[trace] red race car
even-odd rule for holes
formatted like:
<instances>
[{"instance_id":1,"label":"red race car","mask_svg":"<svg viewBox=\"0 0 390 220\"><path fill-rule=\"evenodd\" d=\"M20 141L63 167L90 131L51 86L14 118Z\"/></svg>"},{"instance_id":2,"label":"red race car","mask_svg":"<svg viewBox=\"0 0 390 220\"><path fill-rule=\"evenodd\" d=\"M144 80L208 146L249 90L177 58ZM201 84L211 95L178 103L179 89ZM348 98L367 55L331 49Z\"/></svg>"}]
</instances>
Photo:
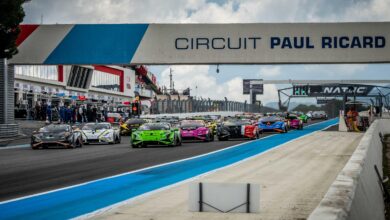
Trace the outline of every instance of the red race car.
<instances>
[{"instance_id":1,"label":"red race car","mask_svg":"<svg viewBox=\"0 0 390 220\"><path fill-rule=\"evenodd\" d=\"M217 135L219 140L227 140L230 138L243 138L258 139L260 136L260 131L258 126L257 123L252 123L250 120L244 119L231 118L226 121L222 122L222 123L217 125Z\"/></svg>"}]
</instances>

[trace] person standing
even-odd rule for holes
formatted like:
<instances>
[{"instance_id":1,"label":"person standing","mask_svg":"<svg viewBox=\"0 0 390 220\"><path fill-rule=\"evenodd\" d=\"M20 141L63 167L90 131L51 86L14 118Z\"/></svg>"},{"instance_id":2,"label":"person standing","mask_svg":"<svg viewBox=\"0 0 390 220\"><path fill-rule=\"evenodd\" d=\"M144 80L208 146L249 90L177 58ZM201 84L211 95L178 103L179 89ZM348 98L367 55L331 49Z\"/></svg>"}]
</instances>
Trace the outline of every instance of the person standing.
<instances>
[{"instance_id":1,"label":"person standing","mask_svg":"<svg viewBox=\"0 0 390 220\"><path fill-rule=\"evenodd\" d=\"M46 113L47 121L50 123L52 123L52 112L51 105L47 105L46 109Z\"/></svg>"},{"instance_id":2,"label":"person standing","mask_svg":"<svg viewBox=\"0 0 390 220\"><path fill-rule=\"evenodd\" d=\"M95 122L97 121L97 107L94 105L92 109L92 121Z\"/></svg>"},{"instance_id":3,"label":"person standing","mask_svg":"<svg viewBox=\"0 0 390 220\"><path fill-rule=\"evenodd\" d=\"M71 106L68 106L66 110L66 121L65 119L66 123L70 123L72 119L72 111Z\"/></svg>"}]
</instances>

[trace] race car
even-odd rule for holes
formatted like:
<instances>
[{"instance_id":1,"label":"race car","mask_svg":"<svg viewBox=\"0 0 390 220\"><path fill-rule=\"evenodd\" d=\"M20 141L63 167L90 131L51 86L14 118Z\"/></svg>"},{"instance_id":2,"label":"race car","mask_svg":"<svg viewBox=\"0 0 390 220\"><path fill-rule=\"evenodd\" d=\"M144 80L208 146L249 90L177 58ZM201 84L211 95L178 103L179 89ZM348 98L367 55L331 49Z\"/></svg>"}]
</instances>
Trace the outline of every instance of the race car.
<instances>
[{"instance_id":1,"label":"race car","mask_svg":"<svg viewBox=\"0 0 390 220\"><path fill-rule=\"evenodd\" d=\"M328 118L328 116L325 111L316 111L312 112L312 114L311 119L314 120L318 119L327 120Z\"/></svg>"},{"instance_id":2,"label":"race car","mask_svg":"<svg viewBox=\"0 0 390 220\"><path fill-rule=\"evenodd\" d=\"M201 120L184 120L180 122L180 133L182 140L199 140L207 142L215 140L214 139L214 135L212 130L208 127L207 126L205 122Z\"/></svg>"},{"instance_id":3,"label":"race car","mask_svg":"<svg viewBox=\"0 0 390 220\"><path fill-rule=\"evenodd\" d=\"M69 125L55 124L51 124L41 128L37 131L32 134L31 141L31 148L34 149L53 147L78 148L81 148L83 145L83 141L81 132L74 129Z\"/></svg>"},{"instance_id":4,"label":"race car","mask_svg":"<svg viewBox=\"0 0 390 220\"><path fill-rule=\"evenodd\" d=\"M285 119L286 119L286 122L289 129L293 129L302 130L303 128L303 123L301 119L297 117L298 116L294 114L291 114L287 115Z\"/></svg>"},{"instance_id":5,"label":"race car","mask_svg":"<svg viewBox=\"0 0 390 220\"><path fill-rule=\"evenodd\" d=\"M103 122L101 123L88 123L84 125L81 129L82 134L85 140L86 145L87 144L94 143L104 143L113 144L120 143L121 141L121 137L118 129L114 128L113 128L111 124L107 122Z\"/></svg>"},{"instance_id":6,"label":"race car","mask_svg":"<svg viewBox=\"0 0 390 220\"><path fill-rule=\"evenodd\" d=\"M268 117L264 117L259 120L259 128L263 131L265 132L270 131L274 131L282 133L286 133L288 132L288 128L287 125L283 119L278 116L266 116Z\"/></svg>"},{"instance_id":7,"label":"race car","mask_svg":"<svg viewBox=\"0 0 390 220\"><path fill-rule=\"evenodd\" d=\"M146 120L137 118L132 118L130 119L129 119L125 122L120 125L120 134L123 135L131 135L133 129L136 129L143 124L146 123Z\"/></svg>"},{"instance_id":8,"label":"race car","mask_svg":"<svg viewBox=\"0 0 390 220\"><path fill-rule=\"evenodd\" d=\"M152 145L175 146L181 146L182 140L180 134L180 128L173 128L169 123L163 122L154 122L152 123L146 123L142 125L136 130L132 132L131 139L131 144L133 148L144 147L148 145Z\"/></svg>"},{"instance_id":9,"label":"race car","mask_svg":"<svg viewBox=\"0 0 390 220\"><path fill-rule=\"evenodd\" d=\"M217 131L217 124L216 120L218 119L212 119L214 118L218 118L215 116L205 115L207 116L201 116L187 117L186 121L187 120L199 120L204 121L204 122L208 128L210 128L213 134L216 135Z\"/></svg>"},{"instance_id":10,"label":"race car","mask_svg":"<svg viewBox=\"0 0 390 220\"><path fill-rule=\"evenodd\" d=\"M309 118L307 115L301 112L298 112L297 115L300 120L302 120L303 123L307 123Z\"/></svg>"},{"instance_id":11,"label":"race car","mask_svg":"<svg viewBox=\"0 0 390 220\"><path fill-rule=\"evenodd\" d=\"M217 125L217 132L218 140L222 141L227 140L230 138L243 138L258 139L260 136L261 131L257 125L252 123L251 122L250 120L233 118L230 118L225 121Z\"/></svg>"}]
</instances>

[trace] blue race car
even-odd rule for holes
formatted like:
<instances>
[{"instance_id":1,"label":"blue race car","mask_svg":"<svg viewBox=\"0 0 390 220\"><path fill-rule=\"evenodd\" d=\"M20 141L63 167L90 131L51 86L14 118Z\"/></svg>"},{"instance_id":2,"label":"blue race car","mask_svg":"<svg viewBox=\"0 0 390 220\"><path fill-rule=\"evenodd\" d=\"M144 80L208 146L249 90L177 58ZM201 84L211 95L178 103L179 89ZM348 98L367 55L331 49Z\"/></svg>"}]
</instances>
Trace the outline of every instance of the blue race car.
<instances>
[{"instance_id":1,"label":"blue race car","mask_svg":"<svg viewBox=\"0 0 390 220\"><path fill-rule=\"evenodd\" d=\"M268 117L264 117L259 120L259 128L264 132L270 131L274 131L282 133L287 133L288 131L287 125L284 119L279 117L280 116L266 116Z\"/></svg>"}]
</instances>

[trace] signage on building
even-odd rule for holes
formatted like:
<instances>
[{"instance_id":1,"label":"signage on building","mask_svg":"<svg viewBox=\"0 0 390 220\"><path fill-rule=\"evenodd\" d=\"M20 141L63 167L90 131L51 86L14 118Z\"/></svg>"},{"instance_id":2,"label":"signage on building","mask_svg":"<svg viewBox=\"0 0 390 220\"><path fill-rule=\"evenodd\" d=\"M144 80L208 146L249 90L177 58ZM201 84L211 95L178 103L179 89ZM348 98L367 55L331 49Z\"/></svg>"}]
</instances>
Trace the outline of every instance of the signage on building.
<instances>
[{"instance_id":1,"label":"signage on building","mask_svg":"<svg viewBox=\"0 0 390 220\"><path fill-rule=\"evenodd\" d=\"M22 32L18 47L19 53L11 59L9 63L18 64L113 64L119 65L140 64L227 64L231 63L244 64L276 64L299 63L390 63L390 22L349 22L347 23L259 23L225 24L122 24L108 25L104 24L86 25L41 25L32 32L28 31L29 25L21 25ZM142 74L147 75L147 70L137 66L137 70ZM41 45L42 40L47 43Z\"/></svg>"},{"instance_id":2,"label":"signage on building","mask_svg":"<svg viewBox=\"0 0 390 220\"><path fill-rule=\"evenodd\" d=\"M263 94L263 84L258 83L254 83L262 80L256 79L243 79L243 94L250 94L251 87L252 89L252 93L255 94ZM252 81L252 86L251 84Z\"/></svg>"}]
</instances>

